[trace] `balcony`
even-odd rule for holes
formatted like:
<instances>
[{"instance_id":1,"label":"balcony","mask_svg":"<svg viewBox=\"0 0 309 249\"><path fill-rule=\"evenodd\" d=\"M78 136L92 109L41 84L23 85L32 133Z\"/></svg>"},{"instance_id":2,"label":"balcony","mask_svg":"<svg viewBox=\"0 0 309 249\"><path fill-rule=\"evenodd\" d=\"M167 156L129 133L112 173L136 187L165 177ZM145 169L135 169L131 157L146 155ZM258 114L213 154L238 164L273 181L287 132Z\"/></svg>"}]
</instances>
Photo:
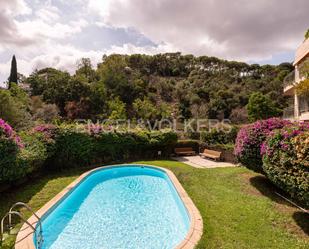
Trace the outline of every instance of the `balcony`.
<instances>
[{"instance_id":1,"label":"balcony","mask_svg":"<svg viewBox=\"0 0 309 249\"><path fill-rule=\"evenodd\" d=\"M309 99L305 97L300 97L302 96L298 97L297 106L297 107L293 104L283 110L283 119L291 120L291 121L295 120L304 121L309 121ZM294 109L297 108L297 110ZM295 112L296 110L296 114Z\"/></svg>"},{"instance_id":2,"label":"balcony","mask_svg":"<svg viewBox=\"0 0 309 249\"><path fill-rule=\"evenodd\" d=\"M284 93L286 95L294 95L294 91L293 91L295 80L295 70L292 71L292 72L287 75L284 79L283 83Z\"/></svg>"},{"instance_id":3,"label":"balcony","mask_svg":"<svg viewBox=\"0 0 309 249\"><path fill-rule=\"evenodd\" d=\"M309 51L309 39L306 39L298 48L296 52L296 54L295 59L293 64L296 65L300 63L307 55L308 57Z\"/></svg>"},{"instance_id":4,"label":"balcony","mask_svg":"<svg viewBox=\"0 0 309 249\"><path fill-rule=\"evenodd\" d=\"M294 113L294 106L290 106L286 108L283 110L283 119L292 120L296 119L295 118Z\"/></svg>"},{"instance_id":5,"label":"balcony","mask_svg":"<svg viewBox=\"0 0 309 249\"><path fill-rule=\"evenodd\" d=\"M300 97L299 100L299 111L300 115L299 119L303 121L308 120L309 120L309 102L308 98L304 97Z\"/></svg>"},{"instance_id":6,"label":"balcony","mask_svg":"<svg viewBox=\"0 0 309 249\"><path fill-rule=\"evenodd\" d=\"M309 56L306 57L304 61L300 63L298 67L299 73L299 81L306 79L304 78L309 78Z\"/></svg>"}]
</instances>

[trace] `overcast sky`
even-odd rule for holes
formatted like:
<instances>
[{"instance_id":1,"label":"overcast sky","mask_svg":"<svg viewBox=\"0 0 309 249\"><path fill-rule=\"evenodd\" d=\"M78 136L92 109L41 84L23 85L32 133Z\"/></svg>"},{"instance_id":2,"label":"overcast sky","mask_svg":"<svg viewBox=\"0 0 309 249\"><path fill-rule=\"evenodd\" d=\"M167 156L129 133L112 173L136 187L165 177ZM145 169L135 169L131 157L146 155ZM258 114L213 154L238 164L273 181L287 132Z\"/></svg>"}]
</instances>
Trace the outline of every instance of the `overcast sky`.
<instances>
[{"instance_id":1,"label":"overcast sky","mask_svg":"<svg viewBox=\"0 0 309 249\"><path fill-rule=\"evenodd\" d=\"M309 0L174 0L4 0L0 0L0 83L7 79L9 75L11 56L16 54L19 72L27 75L37 68L50 67L68 70L71 74L75 70L77 61L82 57L89 57L95 66L101 59L103 54L118 53L145 53L150 54L179 51L184 54L191 53L195 55L207 55L253 63L264 63L277 64L286 61L293 61L295 50L303 40L304 34L309 27L309 19L308 15L309 5Z\"/></svg>"}]
</instances>

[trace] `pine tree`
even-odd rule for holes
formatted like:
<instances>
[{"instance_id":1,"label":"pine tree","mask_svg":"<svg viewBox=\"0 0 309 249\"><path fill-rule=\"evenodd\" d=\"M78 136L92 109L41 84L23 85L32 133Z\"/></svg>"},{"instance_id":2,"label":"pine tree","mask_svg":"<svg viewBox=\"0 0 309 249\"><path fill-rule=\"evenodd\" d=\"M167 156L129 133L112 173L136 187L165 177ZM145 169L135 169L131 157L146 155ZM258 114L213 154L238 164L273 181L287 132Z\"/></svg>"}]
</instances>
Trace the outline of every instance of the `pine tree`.
<instances>
[{"instance_id":1,"label":"pine tree","mask_svg":"<svg viewBox=\"0 0 309 249\"><path fill-rule=\"evenodd\" d=\"M16 83L17 85L17 64L16 60L15 55L13 55L11 63L11 70L9 78L9 88L11 87L11 83Z\"/></svg>"}]
</instances>

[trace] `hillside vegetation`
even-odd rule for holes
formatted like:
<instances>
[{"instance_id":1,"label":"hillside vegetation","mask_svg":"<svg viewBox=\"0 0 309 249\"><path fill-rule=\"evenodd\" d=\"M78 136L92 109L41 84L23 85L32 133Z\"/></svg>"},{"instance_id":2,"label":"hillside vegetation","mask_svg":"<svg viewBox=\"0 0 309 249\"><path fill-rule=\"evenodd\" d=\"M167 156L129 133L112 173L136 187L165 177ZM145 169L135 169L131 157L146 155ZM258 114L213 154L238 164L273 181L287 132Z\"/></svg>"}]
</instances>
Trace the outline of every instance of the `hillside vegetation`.
<instances>
[{"instance_id":1,"label":"hillside vegetation","mask_svg":"<svg viewBox=\"0 0 309 249\"><path fill-rule=\"evenodd\" d=\"M24 81L30 85L32 99L27 101L23 95L23 110L31 115L21 115L25 121L25 116L34 119L42 119L48 121L56 116L70 120L79 118L102 119L110 118L115 119L135 118L154 119L178 117L189 118L229 118L234 122L241 123L247 122L248 115L246 109L250 95L257 92L265 96L270 104L276 110L275 115L280 115L283 108L287 106L287 101L282 93L283 87L283 79L293 68L290 63L283 63L277 66L267 65L262 66L255 64L249 65L241 62L221 60L215 57L184 55L177 53L168 53L151 56L147 55L117 55L103 56L102 61L94 69L89 59L85 58L80 61L74 75L52 68L47 68L34 72ZM8 100L16 105L19 100ZM12 94L11 98L15 98L18 93Z\"/></svg>"}]
</instances>

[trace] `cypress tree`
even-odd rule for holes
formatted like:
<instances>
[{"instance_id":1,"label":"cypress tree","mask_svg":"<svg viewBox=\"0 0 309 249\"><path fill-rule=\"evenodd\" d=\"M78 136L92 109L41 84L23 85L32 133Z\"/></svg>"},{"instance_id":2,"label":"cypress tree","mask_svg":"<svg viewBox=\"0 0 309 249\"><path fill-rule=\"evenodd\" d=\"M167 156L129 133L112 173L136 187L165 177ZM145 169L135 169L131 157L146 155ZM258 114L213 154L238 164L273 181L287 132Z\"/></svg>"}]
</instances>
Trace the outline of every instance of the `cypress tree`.
<instances>
[{"instance_id":1,"label":"cypress tree","mask_svg":"<svg viewBox=\"0 0 309 249\"><path fill-rule=\"evenodd\" d=\"M16 83L17 85L17 64L16 60L15 55L13 55L11 63L11 70L9 78L9 88L11 87L11 83Z\"/></svg>"}]
</instances>

